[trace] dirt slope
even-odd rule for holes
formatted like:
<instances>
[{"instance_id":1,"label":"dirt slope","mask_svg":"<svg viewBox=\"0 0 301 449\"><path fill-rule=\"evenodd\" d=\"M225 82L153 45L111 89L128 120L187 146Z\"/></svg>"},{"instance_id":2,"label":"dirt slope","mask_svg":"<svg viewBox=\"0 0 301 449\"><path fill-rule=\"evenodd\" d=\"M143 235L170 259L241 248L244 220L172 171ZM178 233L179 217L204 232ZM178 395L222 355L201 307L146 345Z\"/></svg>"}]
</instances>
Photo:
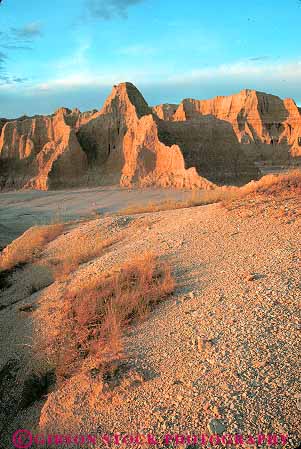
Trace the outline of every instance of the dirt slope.
<instances>
[{"instance_id":1,"label":"dirt slope","mask_svg":"<svg viewBox=\"0 0 301 449\"><path fill-rule=\"evenodd\" d=\"M261 201L255 198L247 203L242 199L229 210L218 205L124 217L107 218L93 221L70 230L48 245L43 254L43 261L64 253L84 235L92 239L119 235L123 237L103 256L84 265L66 281L70 285L79 285L98 273L147 250L154 250L171 263L178 286L173 298L159 307L146 322L132 329L125 338L128 356L127 369L120 374L119 385L111 391L101 391L101 383L86 372L72 378L62 387L48 396L46 403L36 403L18 415L6 429L7 435L20 426L32 426L42 406L39 421L41 432L91 432L101 434L109 432L152 433L160 440L166 433L207 434L214 418L225 432L246 434L289 433L289 448L296 447L300 439L300 401L298 359L300 320L300 237L301 211L300 198L276 200L271 197ZM65 283L57 282L24 301L36 301L39 307L27 318L45 334L55 332L56 315L61 307ZM17 342L13 328L8 327L3 340L11 342L1 359L1 366L11 358ZM0 312L1 325L18 320L18 312L15 306ZM30 323L23 318L27 326L23 327L23 335L29 335ZM6 301L13 296L7 291Z\"/></svg>"}]
</instances>

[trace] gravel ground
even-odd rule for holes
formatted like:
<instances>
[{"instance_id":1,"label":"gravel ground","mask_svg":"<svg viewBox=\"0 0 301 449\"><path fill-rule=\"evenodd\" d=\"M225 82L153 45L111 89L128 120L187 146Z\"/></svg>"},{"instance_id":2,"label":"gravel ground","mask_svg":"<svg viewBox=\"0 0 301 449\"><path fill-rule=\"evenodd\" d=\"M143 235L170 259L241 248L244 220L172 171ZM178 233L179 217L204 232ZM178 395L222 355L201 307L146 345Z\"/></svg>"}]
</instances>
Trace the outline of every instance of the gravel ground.
<instances>
[{"instance_id":1,"label":"gravel ground","mask_svg":"<svg viewBox=\"0 0 301 449\"><path fill-rule=\"evenodd\" d=\"M84 376L74 377L58 391L51 393L41 411L40 424L44 432L74 432L101 434L116 432L135 434L154 434L160 443L166 434L188 434L193 435L217 433L252 435L275 433L289 435L288 449L297 447L300 442L301 395L300 390L300 309L301 289L300 202L296 198L281 203L287 213L279 215L279 202L269 201L235 205L230 209L215 205L126 217L107 218L93 221L72 230L48 245L43 258L52 257L75 242L82 233L94 238L119 233L123 237L104 256L86 264L68 280L73 286L98 273L150 249L170 262L177 282L177 288L172 298L157 308L145 322L129 330L125 340L128 358L118 386L96 394L98 381ZM52 319L55 330L55 314L63 295L64 285L56 283L36 295L39 307L31 316L34 321L42 323L45 317ZM42 406L39 402L17 417L6 430L11 433L17 428L33 425L33 417ZM13 320L17 310L13 308L5 312L5 320ZM14 338L11 331L5 338ZM50 333L53 329L47 328L43 332ZM5 358L10 359L10 349Z\"/></svg>"},{"instance_id":2,"label":"gravel ground","mask_svg":"<svg viewBox=\"0 0 301 449\"><path fill-rule=\"evenodd\" d=\"M167 199L180 200L190 195L190 192L170 189L162 189L158 188L148 189L125 189L118 186L105 186L107 187L85 188L68 190L48 191L23 191L0 193L0 249L15 239L31 226L51 223L57 221L67 221L99 215L115 212L128 206L134 204L146 205L150 201L158 202Z\"/></svg>"}]
</instances>

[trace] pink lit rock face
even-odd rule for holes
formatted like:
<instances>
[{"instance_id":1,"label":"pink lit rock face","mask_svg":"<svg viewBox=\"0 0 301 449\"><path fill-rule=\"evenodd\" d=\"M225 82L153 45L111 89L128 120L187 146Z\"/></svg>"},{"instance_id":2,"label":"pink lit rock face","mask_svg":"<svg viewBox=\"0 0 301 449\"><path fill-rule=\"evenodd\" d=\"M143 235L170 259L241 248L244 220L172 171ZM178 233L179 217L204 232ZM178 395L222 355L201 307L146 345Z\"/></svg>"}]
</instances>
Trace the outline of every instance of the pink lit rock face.
<instances>
[{"instance_id":1,"label":"pink lit rock face","mask_svg":"<svg viewBox=\"0 0 301 449\"><path fill-rule=\"evenodd\" d=\"M78 110L60 109L52 116L25 118L4 123L1 134L0 146L1 170L1 188L28 188L45 190L60 187L83 185L90 171L98 173L98 183L106 183L107 179L127 187L134 185L145 186L155 185L160 186L213 188L213 184L200 176L191 166L186 171L184 158L180 148L176 145L167 146L159 140L155 117L139 91L131 83L123 83L114 87L101 110L83 114Z\"/></svg>"},{"instance_id":2,"label":"pink lit rock face","mask_svg":"<svg viewBox=\"0 0 301 449\"><path fill-rule=\"evenodd\" d=\"M215 182L226 183L241 179L246 182L259 176L254 163L264 153L286 155L301 156L301 148L298 141L301 134L301 114L292 99L283 100L274 96L247 90L236 95L201 101L189 99L183 101L180 105L164 104L150 108L137 88L132 83L123 83L114 87L101 110L81 113L78 109L70 110L62 108L50 116L23 117L16 120L0 119L0 189L20 188L47 189L89 184L92 172L95 177L94 184L119 183L123 186L158 186L182 188L212 188Z\"/></svg>"},{"instance_id":3,"label":"pink lit rock face","mask_svg":"<svg viewBox=\"0 0 301 449\"><path fill-rule=\"evenodd\" d=\"M0 140L0 148L1 170L0 175L1 185L7 188L18 188L22 187L46 190L57 185L72 185L85 171L87 167L87 156L81 148L76 137L75 129L67 124L72 112L63 108L57 111L53 116L39 116L6 122L2 129Z\"/></svg>"},{"instance_id":4,"label":"pink lit rock face","mask_svg":"<svg viewBox=\"0 0 301 449\"><path fill-rule=\"evenodd\" d=\"M250 144L252 149L256 144L262 151L264 145L282 145L284 152L286 147L291 153L292 156L301 156L301 147L298 142L298 137L301 137L301 116L300 111L295 103L292 99L287 99L283 100L276 96L251 90L246 89L235 95L229 96L219 96L209 100L201 100L187 99L183 100L170 120L179 121L185 121L200 116L212 115L219 119L224 120L230 123L240 143L245 144Z\"/></svg>"},{"instance_id":5,"label":"pink lit rock face","mask_svg":"<svg viewBox=\"0 0 301 449\"><path fill-rule=\"evenodd\" d=\"M178 105L176 104L162 104L160 105L154 106L152 109L153 111L160 119L165 120L172 120L173 117L178 107Z\"/></svg>"},{"instance_id":6,"label":"pink lit rock face","mask_svg":"<svg viewBox=\"0 0 301 449\"><path fill-rule=\"evenodd\" d=\"M88 123L79 128L78 137L79 141L88 156L90 166L95 165L101 166L104 176L109 174L124 187L129 187L133 185L144 186L169 186L181 188L190 188L195 187L212 188L213 184L199 176L195 169L186 170L183 155L180 148L176 145L167 146L159 140L156 119L140 92L131 83L123 83L114 87L111 94L106 101L102 109L93 116Z\"/></svg>"}]
</instances>

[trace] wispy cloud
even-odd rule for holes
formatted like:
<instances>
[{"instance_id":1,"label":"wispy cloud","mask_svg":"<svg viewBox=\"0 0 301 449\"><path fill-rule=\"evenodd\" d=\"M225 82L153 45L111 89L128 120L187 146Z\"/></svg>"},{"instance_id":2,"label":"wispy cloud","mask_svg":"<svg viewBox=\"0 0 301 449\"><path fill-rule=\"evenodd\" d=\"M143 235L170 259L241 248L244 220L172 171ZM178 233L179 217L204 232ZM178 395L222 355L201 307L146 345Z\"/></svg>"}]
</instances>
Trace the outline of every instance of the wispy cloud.
<instances>
[{"instance_id":1,"label":"wispy cloud","mask_svg":"<svg viewBox=\"0 0 301 449\"><path fill-rule=\"evenodd\" d=\"M241 61L232 64L206 68L196 69L175 74L171 74L168 67L160 66L150 68L146 67L137 71L136 67L111 71L91 70L83 65L80 70L76 63L66 66L67 70L63 70L63 75L58 78L49 79L34 86L34 88L43 91L56 91L64 89L77 89L91 87L108 86L125 81L131 81L145 86L150 85L154 86L158 85L175 86L191 86L200 85L204 86L219 83L219 85L235 84L248 88L254 84L259 85L266 84L266 90L269 91L269 82L274 86L279 86L284 82L290 83L301 88L301 61L289 61L284 63L276 62L268 64L260 62ZM74 61L79 61L75 57Z\"/></svg>"},{"instance_id":2,"label":"wispy cloud","mask_svg":"<svg viewBox=\"0 0 301 449\"><path fill-rule=\"evenodd\" d=\"M48 92L61 91L67 89L73 90L78 89L94 88L99 89L100 86L107 86L111 87L115 84L122 82L128 81L136 83L141 83L151 79L155 79L155 74L150 72L146 69L141 68L140 70L122 69L112 71L90 70L84 67L81 71L77 70L72 73L71 72L58 78L53 78L35 85L31 85L28 89Z\"/></svg>"},{"instance_id":3,"label":"wispy cloud","mask_svg":"<svg viewBox=\"0 0 301 449\"><path fill-rule=\"evenodd\" d=\"M188 72L173 75L168 78L168 81L174 81L187 83L189 81L200 81L210 79L225 79L233 77L243 80L248 79L259 79L257 78L276 80L298 80L301 76L301 60L299 61L275 62L272 61L268 64L261 61L239 61L232 64L225 64L214 67L195 69Z\"/></svg>"},{"instance_id":4,"label":"wispy cloud","mask_svg":"<svg viewBox=\"0 0 301 449\"><path fill-rule=\"evenodd\" d=\"M8 50L20 50L31 51L33 48L31 46L27 45L9 44L0 44L1 46L1 48Z\"/></svg>"},{"instance_id":5,"label":"wispy cloud","mask_svg":"<svg viewBox=\"0 0 301 449\"><path fill-rule=\"evenodd\" d=\"M2 86L9 85L18 84L26 82L27 78L8 73L7 66L10 59L15 59L10 57L11 53L12 52L32 50L32 45L35 39L36 39L42 35L42 26L41 22L30 22L21 27L12 27L4 31L0 31L0 48L6 52L0 51L0 82Z\"/></svg>"},{"instance_id":6,"label":"wispy cloud","mask_svg":"<svg viewBox=\"0 0 301 449\"><path fill-rule=\"evenodd\" d=\"M141 44L135 44L137 45L133 45L123 48L119 49L119 54L126 56L147 56L155 54L157 52L156 48L149 46Z\"/></svg>"},{"instance_id":7,"label":"wispy cloud","mask_svg":"<svg viewBox=\"0 0 301 449\"><path fill-rule=\"evenodd\" d=\"M263 91L284 97L292 97L299 105L301 101L301 61L272 61L268 63L263 61L255 62L244 60L231 64L199 69L172 74L169 66L160 66L152 64L148 67L142 67L138 72L136 66L129 66L126 70L117 67L113 70L91 67L91 71L87 65L80 69L71 66L55 73L60 73L59 77L50 77L43 82L35 82L31 80L15 79L13 84L0 85L0 97L6 101L2 100L3 116L6 110L10 115L12 111L24 112L22 108L31 114L38 113L49 113L63 104L69 107L77 106L83 110L99 107L109 92L113 84L125 81L130 81L137 85L151 104L166 102L176 103L187 97L201 98L209 98L219 95L228 95L238 92L242 89L247 88Z\"/></svg>"},{"instance_id":8,"label":"wispy cloud","mask_svg":"<svg viewBox=\"0 0 301 449\"><path fill-rule=\"evenodd\" d=\"M60 70L61 76L48 79L35 85L34 88L41 90L49 90L65 88L96 87L102 85L110 85L125 81L130 81L140 83L144 85L168 84L171 85L193 85L196 83L219 82L236 81L239 83L246 83L245 87L249 86L250 82L260 80L283 82L283 81L292 82L301 87L301 61L276 62L268 64L260 62L250 61L238 62L211 67L190 70L171 74L168 67L161 66L143 67L138 72L136 67L120 68L113 71L106 71L93 68L91 70L86 62L86 58L85 54L90 45L84 43L73 56L65 60L57 62L55 68Z\"/></svg>"},{"instance_id":9,"label":"wispy cloud","mask_svg":"<svg viewBox=\"0 0 301 449\"><path fill-rule=\"evenodd\" d=\"M28 81L28 78L22 77L13 77L12 80L14 83L24 83Z\"/></svg>"},{"instance_id":10,"label":"wispy cloud","mask_svg":"<svg viewBox=\"0 0 301 449\"><path fill-rule=\"evenodd\" d=\"M32 50L32 45L35 39L42 36L42 24L39 22L32 22L26 24L22 27L17 28L13 27L4 31L0 31L0 47L8 51L13 50Z\"/></svg>"},{"instance_id":11,"label":"wispy cloud","mask_svg":"<svg viewBox=\"0 0 301 449\"><path fill-rule=\"evenodd\" d=\"M30 87L40 91L53 91L65 89L83 88L90 87L95 87L103 85L112 85L117 82L116 76L93 75L87 71L81 71L81 73L76 73L68 75L61 78L51 79L41 83L35 86Z\"/></svg>"},{"instance_id":12,"label":"wispy cloud","mask_svg":"<svg viewBox=\"0 0 301 449\"><path fill-rule=\"evenodd\" d=\"M74 52L68 57L54 62L55 69L59 70L63 70L70 73L75 70L78 71L83 69L88 63L88 59L87 54L91 47L91 44L89 40L82 40L78 45Z\"/></svg>"},{"instance_id":13,"label":"wispy cloud","mask_svg":"<svg viewBox=\"0 0 301 449\"><path fill-rule=\"evenodd\" d=\"M145 0L84 0L85 7L86 11L91 18L97 19L110 20L115 17L119 17L126 18L128 13L128 9L132 6L143 2Z\"/></svg>"},{"instance_id":14,"label":"wispy cloud","mask_svg":"<svg viewBox=\"0 0 301 449\"><path fill-rule=\"evenodd\" d=\"M4 62L7 58L7 55L0 51L0 64Z\"/></svg>"},{"instance_id":15,"label":"wispy cloud","mask_svg":"<svg viewBox=\"0 0 301 449\"><path fill-rule=\"evenodd\" d=\"M34 40L42 36L42 24L39 22L32 22L25 25L21 27L12 27L4 31L0 31L0 47L9 50L30 50L32 49L31 45L33 44Z\"/></svg>"},{"instance_id":16,"label":"wispy cloud","mask_svg":"<svg viewBox=\"0 0 301 449\"><path fill-rule=\"evenodd\" d=\"M255 56L257 57L252 57L248 58L248 60L254 62L265 61L269 59L269 56Z\"/></svg>"},{"instance_id":17,"label":"wispy cloud","mask_svg":"<svg viewBox=\"0 0 301 449\"><path fill-rule=\"evenodd\" d=\"M10 29L11 33L15 38L23 40L31 40L35 38L40 37L42 34L42 24L39 22L32 22L27 24L22 27L17 28L13 27Z\"/></svg>"},{"instance_id":18,"label":"wispy cloud","mask_svg":"<svg viewBox=\"0 0 301 449\"><path fill-rule=\"evenodd\" d=\"M0 51L0 82L2 82L6 81L7 77L6 69L6 65L7 55Z\"/></svg>"}]
</instances>

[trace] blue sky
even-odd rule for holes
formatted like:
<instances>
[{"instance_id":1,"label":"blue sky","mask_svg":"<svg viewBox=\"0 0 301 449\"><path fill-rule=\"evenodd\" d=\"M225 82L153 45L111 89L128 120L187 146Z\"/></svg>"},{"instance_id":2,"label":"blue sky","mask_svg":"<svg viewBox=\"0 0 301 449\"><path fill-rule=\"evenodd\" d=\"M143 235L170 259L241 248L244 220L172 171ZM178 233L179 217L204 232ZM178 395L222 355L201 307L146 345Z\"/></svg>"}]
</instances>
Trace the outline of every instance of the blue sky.
<instances>
[{"instance_id":1,"label":"blue sky","mask_svg":"<svg viewBox=\"0 0 301 449\"><path fill-rule=\"evenodd\" d=\"M2 0L0 7L0 117L14 117L24 114L51 113L60 106L78 107L82 110L99 109L114 84L124 81L131 81L139 88L151 105L163 102L178 102L187 97L204 98L234 93L246 88L252 88L285 97L292 97L301 105L301 41L300 34L301 12L301 0L250 1L200 0L187 1L167 0Z\"/></svg>"}]
</instances>

